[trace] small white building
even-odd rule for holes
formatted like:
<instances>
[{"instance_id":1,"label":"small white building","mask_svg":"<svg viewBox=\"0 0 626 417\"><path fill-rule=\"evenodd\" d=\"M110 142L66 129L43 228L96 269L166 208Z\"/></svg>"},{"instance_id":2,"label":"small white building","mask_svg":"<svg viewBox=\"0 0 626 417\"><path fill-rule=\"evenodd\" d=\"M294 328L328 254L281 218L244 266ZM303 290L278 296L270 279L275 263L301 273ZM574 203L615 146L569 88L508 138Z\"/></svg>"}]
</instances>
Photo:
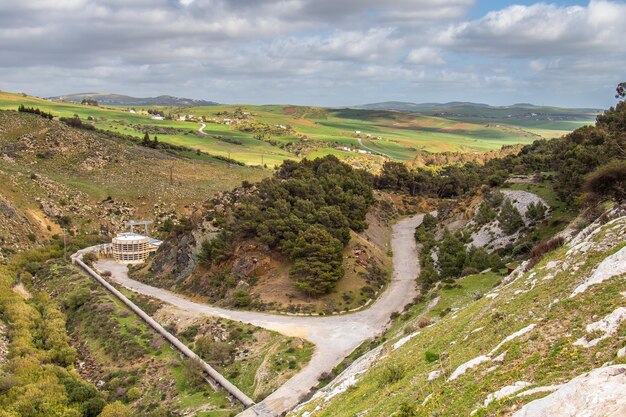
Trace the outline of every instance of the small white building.
<instances>
[{"instance_id":1,"label":"small white building","mask_svg":"<svg viewBox=\"0 0 626 417\"><path fill-rule=\"evenodd\" d=\"M155 115L150 118L153 120L164 120L164 117L159 115Z\"/></svg>"},{"instance_id":2,"label":"small white building","mask_svg":"<svg viewBox=\"0 0 626 417\"><path fill-rule=\"evenodd\" d=\"M132 220L125 223L131 230L128 232L121 233L112 239L110 246L110 251L115 261L127 264L135 264L142 263L152 254L158 249L162 241L152 238L148 234L148 226L152 221L138 221ZM145 234L140 234L133 231L133 226L144 226Z\"/></svg>"}]
</instances>

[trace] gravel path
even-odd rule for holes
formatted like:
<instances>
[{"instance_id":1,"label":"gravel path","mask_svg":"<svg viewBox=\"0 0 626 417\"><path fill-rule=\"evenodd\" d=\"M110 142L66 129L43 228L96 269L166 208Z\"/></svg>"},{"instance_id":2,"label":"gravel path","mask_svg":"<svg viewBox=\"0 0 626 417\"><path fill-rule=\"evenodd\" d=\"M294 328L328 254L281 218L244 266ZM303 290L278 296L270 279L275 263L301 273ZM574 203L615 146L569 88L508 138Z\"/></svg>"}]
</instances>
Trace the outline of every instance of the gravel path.
<instances>
[{"instance_id":1,"label":"gravel path","mask_svg":"<svg viewBox=\"0 0 626 417\"><path fill-rule=\"evenodd\" d=\"M191 301L177 294L130 279L125 265L115 263L113 260L100 260L96 265L97 269L112 271L111 279L119 284L148 296L153 297L195 314L216 316L231 320L239 321L282 333L289 336L304 338L314 343L316 348L312 358L308 365L260 403L240 414L241 417L262 416L276 416L296 405L301 397L317 384L320 375L331 370L364 341L381 334L388 324L392 313L403 309L417 295L415 280L419 273L419 267L414 232L415 228L422 222L423 214L398 221L393 227L392 241L393 259L393 278L385 292L367 309L351 314L322 317L307 317L229 310Z\"/></svg>"},{"instance_id":2,"label":"gravel path","mask_svg":"<svg viewBox=\"0 0 626 417\"><path fill-rule=\"evenodd\" d=\"M204 127L205 129L206 125L205 123L201 123L201 125L198 130L199 133L206 136L207 134L208 136L208 134L204 132Z\"/></svg>"}]
</instances>

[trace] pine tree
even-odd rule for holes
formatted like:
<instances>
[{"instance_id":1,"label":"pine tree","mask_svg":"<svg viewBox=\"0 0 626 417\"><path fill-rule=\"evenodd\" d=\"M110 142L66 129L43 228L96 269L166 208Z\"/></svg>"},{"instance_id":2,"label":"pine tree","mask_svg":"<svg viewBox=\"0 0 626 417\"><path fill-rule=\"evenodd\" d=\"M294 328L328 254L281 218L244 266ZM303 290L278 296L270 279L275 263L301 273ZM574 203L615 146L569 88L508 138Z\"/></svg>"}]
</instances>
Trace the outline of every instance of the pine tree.
<instances>
[{"instance_id":1,"label":"pine tree","mask_svg":"<svg viewBox=\"0 0 626 417\"><path fill-rule=\"evenodd\" d=\"M146 132L144 136L142 141L142 145L147 146L150 144L150 138L148 133Z\"/></svg>"},{"instance_id":2,"label":"pine tree","mask_svg":"<svg viewBox=\"0 0 626 417\"><path fill-rule=\"evenodd\" d=\"M509 198L505 199L498 217L499 223L503 231L509 235L514 233L521 228L525 224L519 211L513 204Z\"/></svg>"},{"instance_id":3,"label":"pine tree","mask_svg":"<svg viewBox=\"0 0 626 417\"><path fill-rule=\"evenodd\" d=\"M337 281L343 277L344 271L342 265L342 252L343 246L339 240L333 237L330 233L320 226L313 225L299 235L292 252L292 259L295 259L294 265L291 271L291 275L295 280L294 286L307 294L316 295L327 293L333 289Z\"/></svg>"}]
</instances>

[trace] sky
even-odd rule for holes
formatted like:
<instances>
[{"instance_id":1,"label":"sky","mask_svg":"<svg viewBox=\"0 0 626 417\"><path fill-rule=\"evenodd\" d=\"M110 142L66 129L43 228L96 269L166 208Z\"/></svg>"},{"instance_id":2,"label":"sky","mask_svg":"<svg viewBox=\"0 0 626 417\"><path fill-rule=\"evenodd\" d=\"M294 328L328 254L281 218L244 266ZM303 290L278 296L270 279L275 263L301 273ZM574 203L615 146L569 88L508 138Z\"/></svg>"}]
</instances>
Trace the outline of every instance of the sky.
<instances>
[{"instance_id":1,"label":"sky","mask_svg":"<svg viewBox=\"0 0 626 417\"><path fill-rule=\"evenodd\" d=\"M626 0L563 1L395 0L0 0L0 90L27 93L44 97L83 92L108 92L144 97L164 94L229 103L341 106L386 101L431 102L470 101L501 105L525 102L548 105L603 108L615 103L614 87L626 79Z\"/></svg>"}]
</instances>

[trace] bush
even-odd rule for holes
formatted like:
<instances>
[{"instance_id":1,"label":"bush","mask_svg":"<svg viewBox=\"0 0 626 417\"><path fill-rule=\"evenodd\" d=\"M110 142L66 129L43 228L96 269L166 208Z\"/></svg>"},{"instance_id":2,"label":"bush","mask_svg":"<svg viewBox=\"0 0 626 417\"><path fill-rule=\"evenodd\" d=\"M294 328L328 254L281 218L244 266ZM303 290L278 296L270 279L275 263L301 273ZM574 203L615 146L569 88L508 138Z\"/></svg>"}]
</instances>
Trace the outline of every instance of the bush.
<instances>
[{"instance_id":1,"label":"bush","mask_svg":"<svg viewBox=\"0 0 626 417\"><path fill-rule=\"evenodd\" d=\"M139 388L137 387L131 387L126 393L126 397L129 402L133 402L141 397L141 392Z\"/></svg>"},{"instance_id":2,"label":"bush","mask_svg":"<svg viewBox=\"0 0 626 417\"><path fill-rule=\"evenodd\" d=\"M537 221L543 219L545 216L547 211L547 207L539 201L537 203L533 202L528 205L527 210L525 215L527 219Z\"/></svg>"},{"instance_id":3,"label":"bush","mask_svg":"<svg viewBox=\"0 0 626 417\"><path fill-rule=\"evenodd\" d=\"M91 295L89 290L86 288L78 288L67 295L64 301L65 308L73 312L77 310L89 300Z\"/></svg>"},{"instance_id":4,"label":"bush","mask_svg":"<svg viewBox=\"0 0 626 417\"><path fill-rule=\"evenodd\" d=\"M382 371L379 383L380 383L380 386L390 385L395 383L403 379L405 375L405 369L401 365L392 363L385 366Z\"/></svg>"},{"instance_id":5,"label":"bush","mask_svg":"<svg viewBox=\"0 0 626 417\"><path fill-rule=\"evenodd\" d=\"M530 259L529 268L533 266L539 262L546 254L560 247L564 244L565 240L563 236L559 236L544 240L537 244L531 249L530 254Z\"/></svg>"},{"instance_id":6,"label":"bush","mask_svg":"<svg viewBox=\"0 0 626 417\"><path fill-rule=\"evenodd\" d=\"M397 413L394 414L395 417L418 417L417 407L414 403L404 402L400 407Z\"/></svg>"},{"instance_id":7,"label":"bush","mask_svg":"<svg viewBox=\"0 0 626 417\"><path fill-rule=\"evenodd\" d=\"M91 266L98 260L98 257L96 253L92 252L87 252L89 253L84 254L82 258L82 260L86 265Z\"/></svg>"},{"instance_id":8,"label":"bush","mask_svg":"<svg viewBox=\"0 0 626 417\"><path fill-rule=\"evenodd\" d=\"M248 291L242 288L241 288L234 291L232 299L233 305L236 307L246 307L250 305L252 301L252 298Z\"/></svg>"},{"instance_id":9,"label":"bush","mask_svg":"<svg viewBox=\"0 0 626 417\"><path fill-rule=\"evenodd\" d=\"M215 363L221 365L227 365L232 362L235 352L235 348L226 342L219 341L215 341L208 337L199 337L195 343L195 352L202 358L211 363Z\"/></svg>"},{"instance_id":10,"label":"bush","mask_svg":"<svg viewBox=\"0 0 626 417\"><path fill-rule=\"evenodd\" d=\"M125 405L118 401L113 403L106 406L102 411L98 417L131 417L131 412Z\"/></svg>"},{"instance_id":11,"label":"bush","mask_svg":"<svg viewBox=\"0 0 626 417\"><path fill-rule=\"evenodd\" d=\"M423 328L429 326L432 322L432 321L429 317L425 316L420 316L417 321L417 325L419 328Z\"/></svg>"},{"instance_id":12,"label":"bush","mask_svg":"<svg viewBox=\"0 0 626 417\"><path fill-rule=\"evenodd\" d=\"M586 176L583 186L583 189L587 194L591 201L599 201L608 199L612 199L619 203L626 200L626 161L621 160L602 166Z\"/></svg>"},{"instance_id":13,"label":"bush","mask_svg":"<svg viewBox=\"0 0 626 417\"><path fill-rule=\"evenodd\" d=\"M439 356L440 355L430 351L426 351L424 355L426 361L430 363L437 361L439 358Z\"/></svg>"},{"instance_id":14,"label":"bush","mask_svg":"<svg viewBox=\"0 0 626 417\"><path fill-rule=\"evenodd\" d=\"M479 225L483 225L495 219L497 214L489 205L487 202L483 202L479 207L474 219Z\"/></svg>"}]
</instances>

